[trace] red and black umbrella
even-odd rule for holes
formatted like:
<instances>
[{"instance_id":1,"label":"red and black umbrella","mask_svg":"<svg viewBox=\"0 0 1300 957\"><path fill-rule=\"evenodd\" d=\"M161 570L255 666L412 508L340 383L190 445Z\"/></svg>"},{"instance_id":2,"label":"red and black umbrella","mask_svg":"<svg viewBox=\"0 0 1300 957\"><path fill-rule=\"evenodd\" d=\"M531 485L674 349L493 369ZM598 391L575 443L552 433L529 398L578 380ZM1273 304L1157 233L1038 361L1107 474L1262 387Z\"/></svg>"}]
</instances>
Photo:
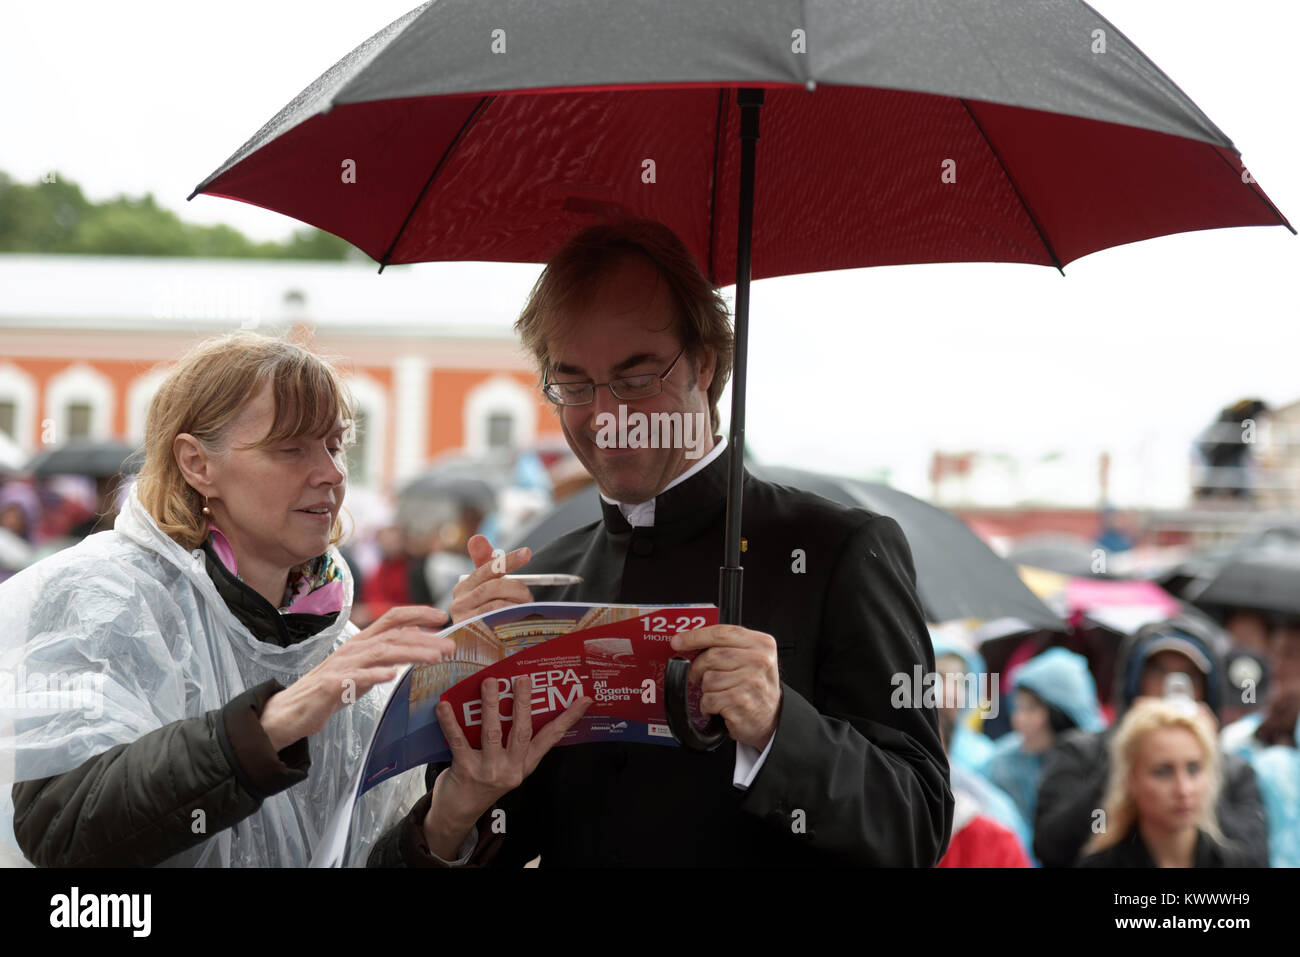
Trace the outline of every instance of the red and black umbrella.
<instances>
[{"instance_id":1,"label":"red and black umbrella","mask_svg":"<svg viewBox=\"0 0 1300 957\"><path fill-rule=\"evenodd\" d=\"M1058 267L1106 247L1184 231L1247 225L1289 225L1250 175L1232 141L1114 26L1079 0L652 0L440 0L418 7L372 37L315 81L194 190L271 208L341 236L383 264L444 260L545 262L566 238L597 221L633 216L661 221L680 235L714 284L737 282L729 497L720 622L740 622L740 518L750 278L877 265L969 261L1033 263ZM673 728L691 746L721 740L716 732L702 738L678 719Z\"/></svg>"}]
</instances>

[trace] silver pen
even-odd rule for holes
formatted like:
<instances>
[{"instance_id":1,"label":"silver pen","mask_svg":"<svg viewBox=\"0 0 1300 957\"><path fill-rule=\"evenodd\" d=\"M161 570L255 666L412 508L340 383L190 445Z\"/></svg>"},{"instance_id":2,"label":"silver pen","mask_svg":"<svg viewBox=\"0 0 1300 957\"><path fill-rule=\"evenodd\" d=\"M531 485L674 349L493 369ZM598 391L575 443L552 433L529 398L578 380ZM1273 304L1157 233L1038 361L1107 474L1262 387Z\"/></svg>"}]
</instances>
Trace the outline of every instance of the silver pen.
<instances>
[{"instance_id":1,"label":"silver pen","mask_svg":"<svg viewBox=\"0 0 1300 957\"><path fill-rule=\"evenodd\" d=\"M584 579L580 576L568 574L508 574L501 577L507 580L517 581L529 586L549 586L570 585L582 583ZM465 581L470 575L466 574L459 577L459 582Z\"/></svg>"}]
</instances>

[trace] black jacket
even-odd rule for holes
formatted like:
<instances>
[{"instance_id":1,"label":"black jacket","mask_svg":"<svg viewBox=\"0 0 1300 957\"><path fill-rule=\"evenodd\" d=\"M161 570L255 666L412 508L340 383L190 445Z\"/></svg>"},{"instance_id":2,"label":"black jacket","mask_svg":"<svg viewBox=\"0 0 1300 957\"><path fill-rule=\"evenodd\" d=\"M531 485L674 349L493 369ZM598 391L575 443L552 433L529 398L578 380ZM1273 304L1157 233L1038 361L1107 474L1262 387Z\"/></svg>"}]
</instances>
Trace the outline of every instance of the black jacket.
<instances>
[{"instance_id":1,"label":"black jacket","mask_svg":"<svg viewBox=\"0 0 1300 957\"><path fill-rule=\"evenodd\" d=\"M267 699L282 687L270 680L239 695L221 709L168 724L131 743L114 747L59 775L13 785L14 833L27 859L40 866L150 866L159 864L256 812L264 799L306 778L311 764L306 737L276 753L258 720ZM313 635L334 621L337 615L281 615L266 599L231 575L205 543L207 571L232 612L258 639L286 646Z\"/></svg>"},{"instance_id":2,"label":"black jacket","mask_svg":"<svg viewBox=\"0 0 1300 957\"><path fill-rule=\"evenodd\" d=\"M1084 857L1079 862L1077 866L1085 868L1154 868L1156 865L1138 829L1134 827L1126 838L1106 849ZM1199 868L1254 867L1249 854L1235 844L1221 845L1204 832L1198 831L1192 867Z\"/></svg>"},{"instance_id":3,"label":"black jacket","mask_svg":"<svg viewBox=\"0 0 1300 957\"><path fill-rule=\"evenodd\" d=\"M480 820L480 841L470 863L518 867L540 853L543 865L934 865L947 847L954 810L934 709L891 706L892 676L934 670L933 654L916 592L910 550L893 519L835 504L812 494L764 482L745 475L743 626L771 634L777 640L783 697L775 739L764 764L747 792L732 786L736 747L730 740L708 755L648 744L586 744L554 748L520 787L501 799L506 833L498 835ZM727 456L721 455L705 469L656 498L654 527L631 529L616 507L605 504L603 520L565 536L538 552L525 570L532 572L571 572L584 577L582 586L535 590L536 600L654 603L714 603L722 554ZM373 851L371 864L432 863L419 828L428 795L400 828L390 832Z\"/></svg>"}]
</instances>

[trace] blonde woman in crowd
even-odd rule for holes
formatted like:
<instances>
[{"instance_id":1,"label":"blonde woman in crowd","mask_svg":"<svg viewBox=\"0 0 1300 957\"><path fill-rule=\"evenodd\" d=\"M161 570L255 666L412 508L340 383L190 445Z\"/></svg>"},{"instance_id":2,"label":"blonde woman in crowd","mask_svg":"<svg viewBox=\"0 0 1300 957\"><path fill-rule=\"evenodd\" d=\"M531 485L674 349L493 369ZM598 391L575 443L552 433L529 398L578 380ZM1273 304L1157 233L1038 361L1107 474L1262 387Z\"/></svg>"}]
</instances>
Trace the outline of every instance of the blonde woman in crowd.
<instances>
[{"instance_id":1,"label":"blonde woman in crowd","mask_svg":"<svg viewBox=\"0 0 1300 957\"><path fill-rule=\"evenodd\" d=\"M1202 707L1185 697L1159 698L1140 698L1128 711L1111 741L1110 775L1104 807L1103 828L1084 846L1080 867L1221 867L1246 866L1243 851L1225 839L1215 818L1221 771L1215 730Z\"/></svg>"}]
</instances>

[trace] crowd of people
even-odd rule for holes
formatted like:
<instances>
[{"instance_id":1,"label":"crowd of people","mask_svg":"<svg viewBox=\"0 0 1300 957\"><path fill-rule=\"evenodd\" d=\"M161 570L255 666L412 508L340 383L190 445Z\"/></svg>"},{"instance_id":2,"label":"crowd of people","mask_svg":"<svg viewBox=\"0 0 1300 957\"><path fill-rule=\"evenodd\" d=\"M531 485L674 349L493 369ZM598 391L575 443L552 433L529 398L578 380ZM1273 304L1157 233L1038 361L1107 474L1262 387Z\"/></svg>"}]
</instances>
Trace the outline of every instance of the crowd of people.
<instances>
[{"instance_id":1,"label":"crowd of people","mask_svg":"<svg viewBox=\"0 0 1300 957\"><path fill-rule=\"evenodd\" d=\"M1149 623L1122 640L1115 658L1112 702L1100 703L1087 658L1063 647L1050 647L1001 676L1012 710L1012 730L993 740L979 730L984 702L952 701L944 711L947 749L960 813L945 863L949 866L1138 867L1300 867L1300 754L1297 750L1297 703L1300 699L1300 619L1272 614L1266 648L1267 690L1263 681L1233 682L1225 672L1224 659L1236 646L1232 634L1191 608L1185 614ZM971 629L957 622L931 628L938 670L959 681L984 669Z\"/></svg>"}]
</instances>

